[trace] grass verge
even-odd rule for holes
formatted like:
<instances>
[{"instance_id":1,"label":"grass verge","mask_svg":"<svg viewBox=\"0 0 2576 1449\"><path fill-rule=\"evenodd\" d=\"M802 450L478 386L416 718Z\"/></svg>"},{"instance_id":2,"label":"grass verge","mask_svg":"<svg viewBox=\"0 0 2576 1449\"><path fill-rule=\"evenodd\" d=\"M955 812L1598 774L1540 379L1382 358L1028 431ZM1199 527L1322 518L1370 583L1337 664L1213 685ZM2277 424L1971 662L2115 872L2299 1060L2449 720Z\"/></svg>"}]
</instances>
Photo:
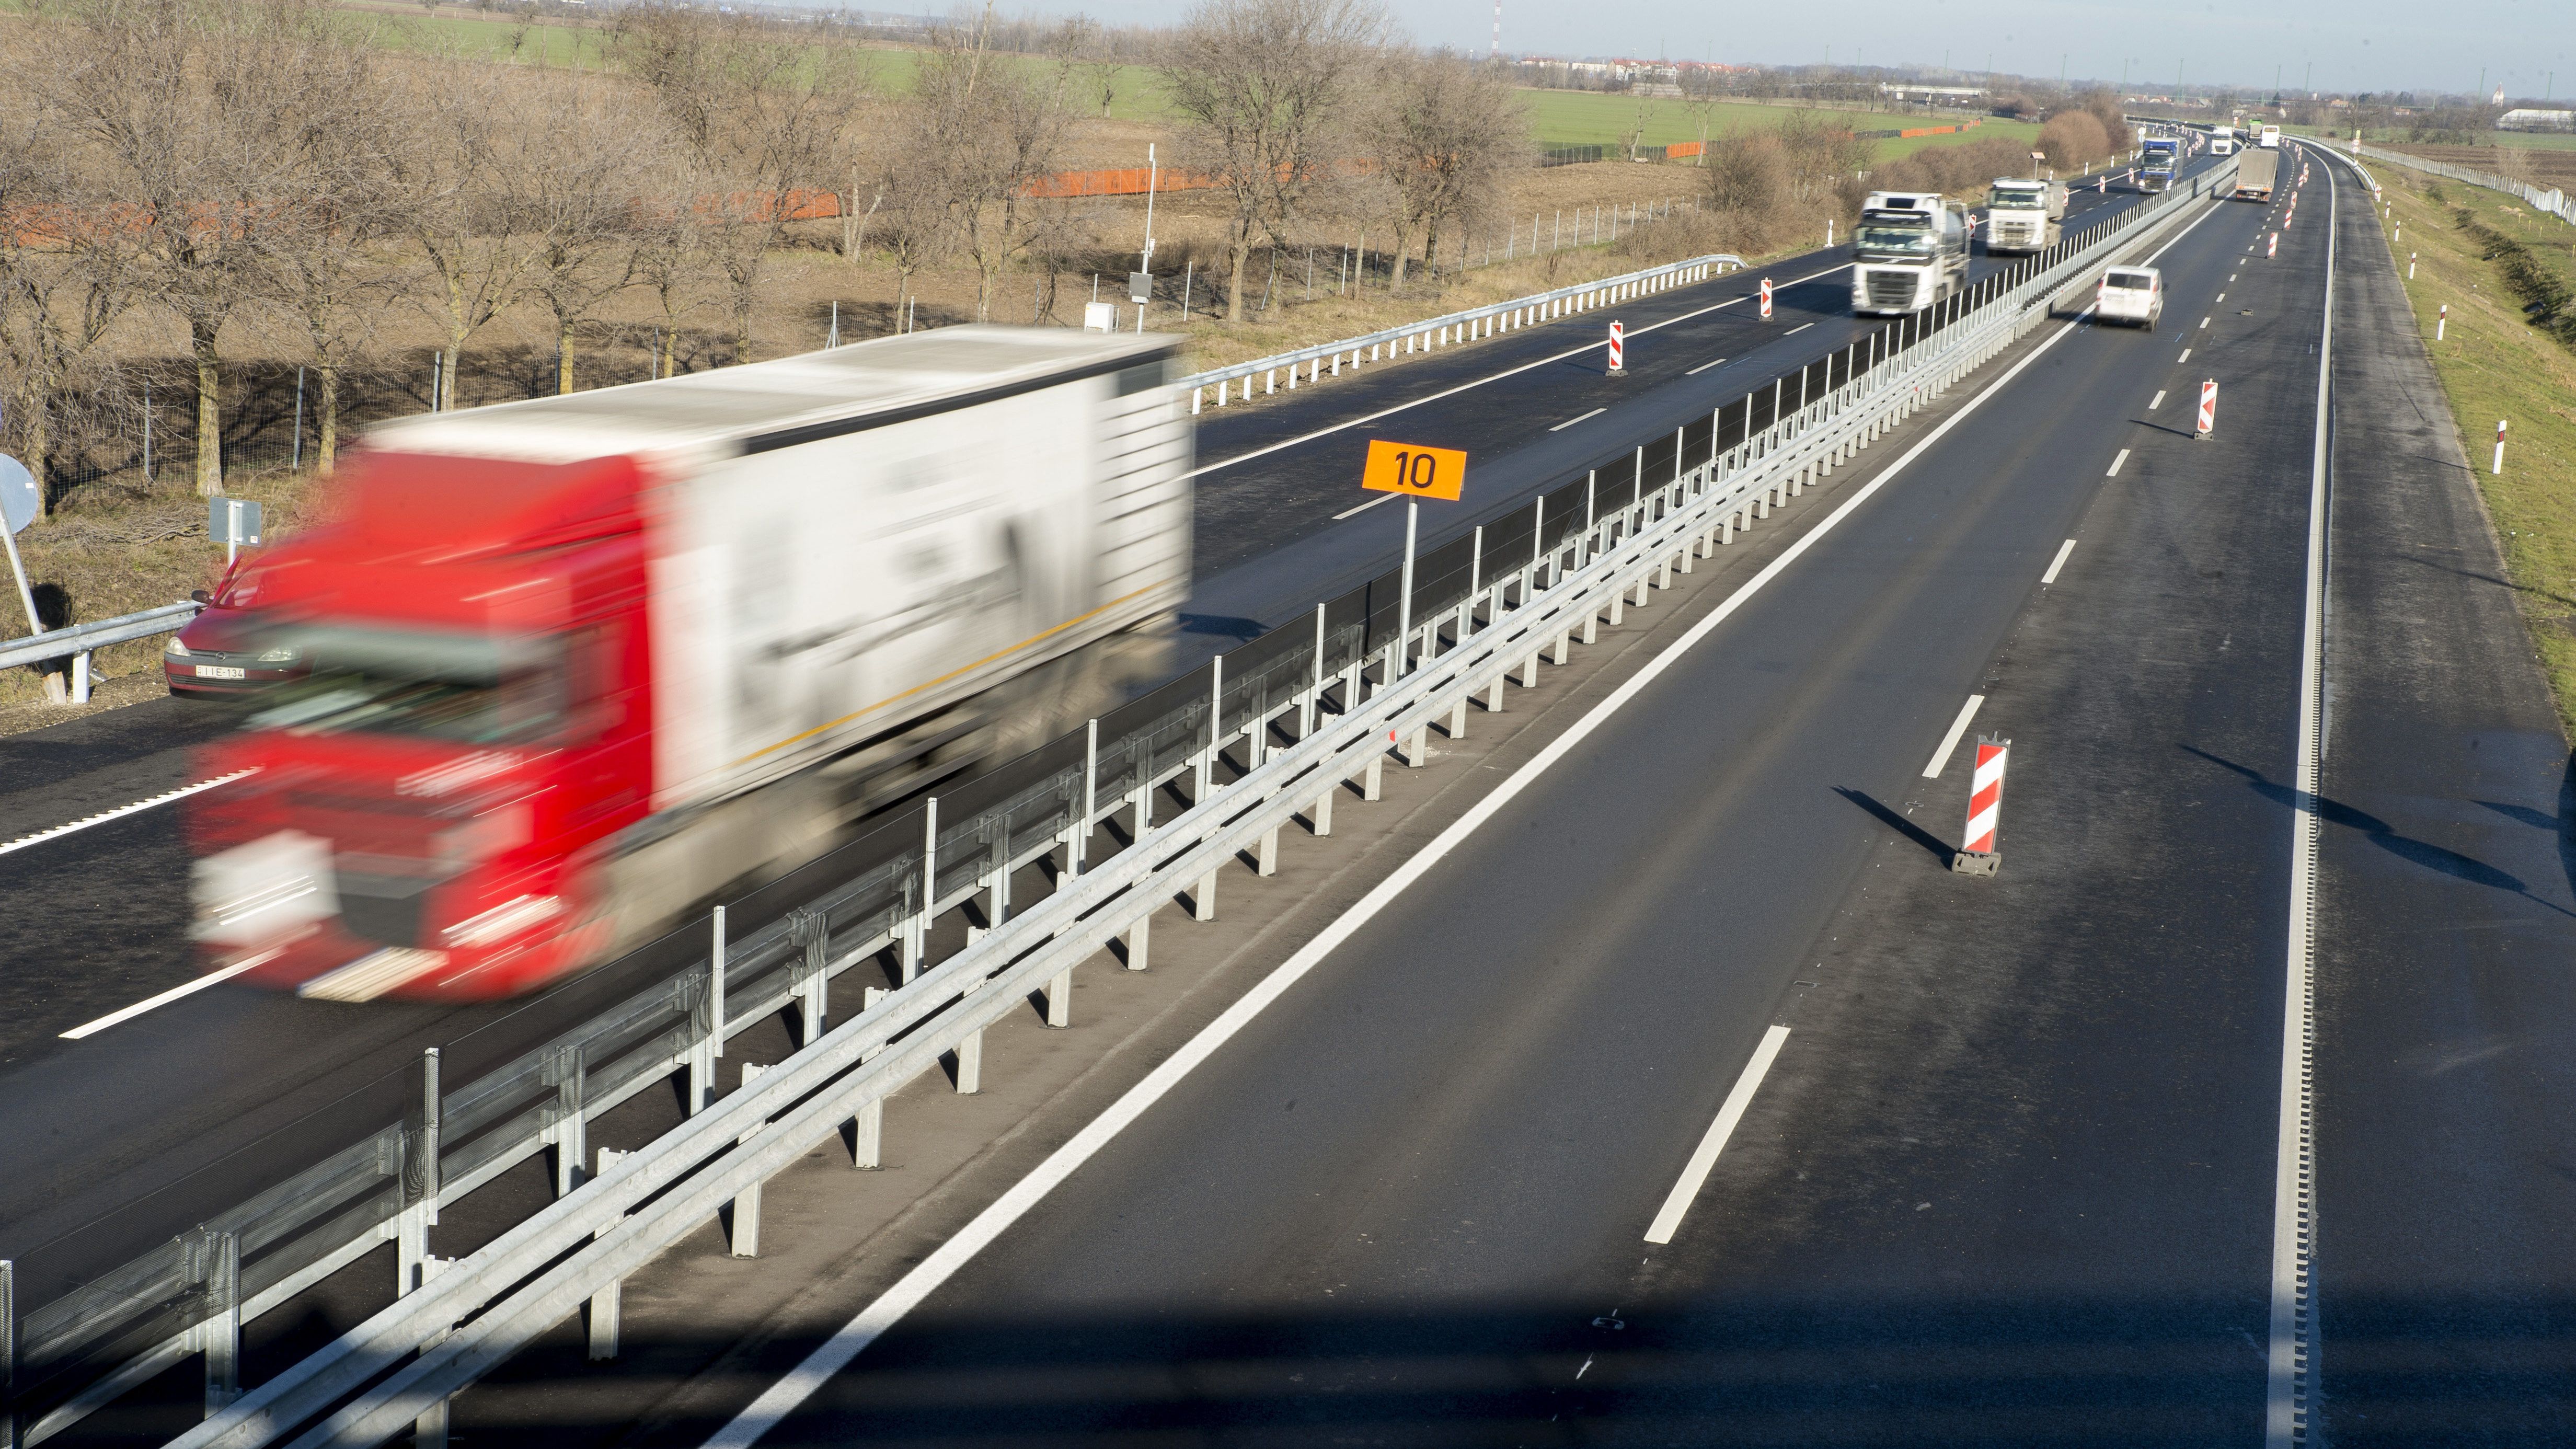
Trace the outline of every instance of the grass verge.
<instances>
[{"instance_id":1,"label":"grass verge","mask_svg":"<svg viewBox=\"0 0 2576 1449\"><path fill-rule=\"evenodd\" d=\"M2576 734L2576 350L2544 302L2551 282L2561 296L2576 279L2576 229L2532 210L2515 197L2390 167L2376 167L2393 209L2382 230L2402 227L2394 247L2401 279L2413 255L2416 275L2404 285L2499 540L2535 653L2543 662L2562 721ZM2497 420L2510 423L2502 472L2490 472Z\"/></svg>"}]
</instances>

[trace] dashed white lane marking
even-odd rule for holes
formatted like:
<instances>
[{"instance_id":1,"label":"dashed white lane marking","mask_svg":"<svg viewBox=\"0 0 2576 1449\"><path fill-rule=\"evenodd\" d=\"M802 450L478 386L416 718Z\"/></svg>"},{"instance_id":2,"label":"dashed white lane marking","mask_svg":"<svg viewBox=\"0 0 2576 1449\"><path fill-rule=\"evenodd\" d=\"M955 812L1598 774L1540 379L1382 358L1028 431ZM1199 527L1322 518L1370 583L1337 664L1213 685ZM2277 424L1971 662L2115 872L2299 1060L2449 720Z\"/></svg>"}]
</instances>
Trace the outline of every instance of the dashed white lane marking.
<instances>
[{"instance_id":1,"label":"dashed white lane marking","mask_svg":"<svg viewBox=\"0 0 2576 1449\"><path fill-rule=\"evenodd\" d=\"M2210 324L2211 318L2206 316L2200 326L2202 329L2206 329Z\"/></svg>"},{"instance_id":2,"label":"dashed white lane marking","mask_svg":"<svg viewBox=\"0 0 2576 1449\"><path fill-rule=\"evenodd\" d=\"M1387 501L1396 495L1387 492L1354 507L1333 515L1334 521L1344 520Z\"/></svg>"},{"instance_id":3,"label":"dashed white lane marking","mask_svg":"<svg viewBox=\"0 0 2576 1449\"><path fill-rule=\"evenodd\" d=\"M1551 432L1563 430L1606 411L1606 407L1600 407L1551 427L1547 430Z\"/></svg>"},{"instance_id":4,"label":"dashed white lane marking","mask_svg":"<svg viewBox=\"0 0 2576 1449\"><path fill-rule=\"evenodd\" d=\"M1685 372L1686 376L1698 374L1720 365L1729 360L1724 357L1719 357Z\"/></svg>"},{"instance_id":5,"label":"dashed white lane marking","mask_svg":"<svg viewBox=\"0 0 2576 1449\"><path fill-rule=\"evenodd\" d=\"M2159 390L2151 400L2148 406L2149 410L2154 410L2159 407L2163 399L2167 394L2165 390Z\"/></svg>"},{"instance_id":6,"label":"dashed white lane marking","mask_svg":"<svg viewBox=\"0 0 2576 1449\"><path fill-rule=\"evenodd\" d=\"M1811 322L1791 329L1781 335L1784 337L1793 336L1815 325Z\"/></svg>"},{"instance_id":7,"label":"dashed white lane marking","mask_svg":"<svg viewBox=\"0 0 2576 1449\"><path fill-rule=\"evenodd\" d=\"M0 844L1 856L184 798L240 779L256 771L246 769L192 784L155 796Z\"/></svg>"},{"instance_id":8,"label":"dashed white lane marking","mask_svg":"<svg viewBox=\"0 0 2576 1449\"><path fill-rule=\"evenodd\" d=\"M1602 343L1596 341L1577 346L1459 385L1225 459L1198 466L1183 476L1194 478L1265 455L1296 446L1542 367L1600 350ZM1670 318L1626 331L1631 339L1748 301L1752 294L1741 295ZM1848 267L1850 263L1838 263L1780 284L1781 289L1812 281Z\"/></svg>"},{"instance_id":9,"label":"dashed white lane marking","mask_svg":"<svg viewBox=\"0 0 2576 1449\"><path fill-rule=\"evenodd\" d=\"M1714 1167L1791 1029L1775 1023L1766 1029L1765 1035L1646 1232L1645 1242L1668 1245Z\"/></svg>"},{"instance_id":10,"label":"dashed white lane marking","mask_svg":"<svg viewBox=\"0 0 2576 1449\"><path fill-rule=\"evenodd\" d=\"M2184 348L2177 360L2177 365L2187 362L2191 354L2191 348Z\"/></svg>"},{"instance_id":11,"label":"dashed white lane marking","mask_svg":"<svg viewBox=\"0 0 2576 1449\"><path fill-rule=\"evenodd\" d=\"M2043 575L2041 581L2044 586L2053 584L2077 543L2074 539L2066 540Z\"/></svg>"},{"instance_id":12,"label":"dashed white lane marking","mask_svg":"<svg viewBox=\"0 0 2576 1449\"><path fill-rule=\"evenodd\" d=\"M1924 778L1937 778L1982 704L1985 696L1973 693L1967 699L1961 710L1933 753L1923 772Z\"/></svg>"},{"instance_id":13,"label":"dashed white lane marking","mask_svg":"<svg viewBox=\"0 0 2576 1449\"><path fill-rule=\"evenodd\" d=\"M276 954L272 951L254 956L239 963L204 975L111 1014L60 1033L62 1039L79 1040L229 979L264 963Z\"/></svg>"},{"instance_id":14,"label":"dashed white lane marking","mask_svg":"<svg viewBox=\"0 0 2576 1449\"><path fill-rule=\"evenodd\" d=\"M2215 299L2216 302L2223 303L2226 297L2226 293L2220 292Z\"/></svg>"},{"instance_id":15,"label":"dashed white lane marking","mask_svg":"<svg viewBox=\"0 0 2576 1449\"><path fill-rule=\"evenodd\" d=\"M2118 453L2106 472L2107 477L2116 477L2130 455L2131 449L2123 448Z\"/></svg>"}]
</instances>

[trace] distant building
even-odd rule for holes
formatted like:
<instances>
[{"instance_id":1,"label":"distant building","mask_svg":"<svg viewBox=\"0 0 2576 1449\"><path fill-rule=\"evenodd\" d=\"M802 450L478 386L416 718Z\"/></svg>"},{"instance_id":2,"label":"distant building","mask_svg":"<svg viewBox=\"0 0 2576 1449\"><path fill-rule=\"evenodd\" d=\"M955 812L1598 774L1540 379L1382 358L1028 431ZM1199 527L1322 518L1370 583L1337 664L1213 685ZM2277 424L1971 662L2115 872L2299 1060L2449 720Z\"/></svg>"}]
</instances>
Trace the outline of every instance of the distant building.
<instances>
[{"instance_id":1,"label":"distant building","mask_svg":"<svg viewBox=\"0 0 2576 1449\"><path fill-rule=\"evenodd\" d=\"M2519 108L2505 112L2495 124L2498 130L2524 132L2563 132L2576 131L2576 110Z\"/></svg>"}]
</instances>

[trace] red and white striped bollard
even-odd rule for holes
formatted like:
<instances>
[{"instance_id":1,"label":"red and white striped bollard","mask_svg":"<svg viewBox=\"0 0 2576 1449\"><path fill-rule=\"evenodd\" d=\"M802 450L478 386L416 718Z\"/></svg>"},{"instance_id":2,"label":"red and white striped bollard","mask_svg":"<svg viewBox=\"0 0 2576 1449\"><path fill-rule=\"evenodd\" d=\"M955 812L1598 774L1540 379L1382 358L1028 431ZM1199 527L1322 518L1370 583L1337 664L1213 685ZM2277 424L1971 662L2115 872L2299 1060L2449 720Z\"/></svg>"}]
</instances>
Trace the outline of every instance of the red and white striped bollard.
<instances>
[{"instance_id":1,"label":"red and white striped bollard","mask_svg":"<svg viewBox=\"0 0 2576 1449\"><path fill-rule=\"evenodd\" d=\"M2197 414L2196 438L2207 438L2213 433L2214 419L2217 394L2217 385L2214 379L2206 379L2202 385Z\"/></svg>"},{"instance_id":2,"label":"red and white striped bollard","mask_svg":"<svg viewBox=\"0 0 2576 1449\"><path fill-rule=\"evenodd\" d=\"M1999 866L1998 841L2001 799L2010 743L2007 737L1982 735L1978 738L1966 829L1962 848L1953 856L1952 867L1955 873L1985 876L1994 876Z\"/></svg>"},{"instance_id":3,"label":"red and white striped bollard","mask_svg":"<svg viewBox=\"0 0 2576 1449\"><path fill-rule=\"evenodd\" d=\"M1608 339L1608 374L1614 376L1624 375L1624 339L1622 323L1613 319L1609 324Z\"/></svg>"},{"instance_id":4,"label":"red and white striped bollard","mask_svg":"<svg viewBox=\"0 0 2576 1449\"><path fill-rule=\"evenodd\" d=\"M1766 277L1759 282L1759 315L1762 320L1770 320L1773 315L1773 283Z\"/></svg>"},{"instance_id":5,"label":"red and white striped bollard","mask_svg":"<svg viewBox=\"0 0 2576 1449\"><path fill-rule=\"evenodd\" d=\"M2276 257L2279 238L2279 233L2276 231L2271 233L2267 244L2266 253L2267 260Z\"/></svg>"}]
</instances>

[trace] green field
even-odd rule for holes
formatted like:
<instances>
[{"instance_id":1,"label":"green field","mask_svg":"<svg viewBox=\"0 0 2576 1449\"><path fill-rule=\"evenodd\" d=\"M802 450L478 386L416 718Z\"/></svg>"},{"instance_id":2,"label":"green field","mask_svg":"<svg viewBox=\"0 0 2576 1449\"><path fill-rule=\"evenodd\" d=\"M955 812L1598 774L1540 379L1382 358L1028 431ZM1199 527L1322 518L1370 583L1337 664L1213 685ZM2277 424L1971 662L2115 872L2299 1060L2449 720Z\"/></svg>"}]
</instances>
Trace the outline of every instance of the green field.
<instances>
[{"instance_id":1,"label":"green field","mask_svg":"<svg viewBox=\"0 0 2576 1449\"><path fill-rule=\"evenodd\" d=\"M1863 131L1961 123L1966 117L1805 108L1746 102L1697 103L1678 99L1641 99L1599 92L1525 89L1534 135L1545 145L1623 144L1633 130L1642 145L1657 146L1777 125L1786 115L1804 115ZM1892 159L1927 145L1988 138L2023 139L2037 136L2037 125L1989 119L1966 133L1879 142L1878 160Z\"/></svg>"}]
</instances>

